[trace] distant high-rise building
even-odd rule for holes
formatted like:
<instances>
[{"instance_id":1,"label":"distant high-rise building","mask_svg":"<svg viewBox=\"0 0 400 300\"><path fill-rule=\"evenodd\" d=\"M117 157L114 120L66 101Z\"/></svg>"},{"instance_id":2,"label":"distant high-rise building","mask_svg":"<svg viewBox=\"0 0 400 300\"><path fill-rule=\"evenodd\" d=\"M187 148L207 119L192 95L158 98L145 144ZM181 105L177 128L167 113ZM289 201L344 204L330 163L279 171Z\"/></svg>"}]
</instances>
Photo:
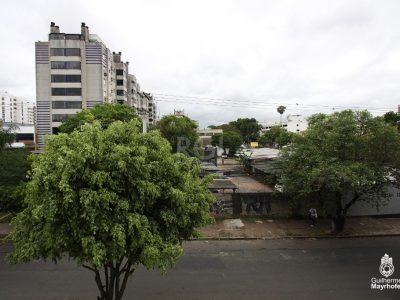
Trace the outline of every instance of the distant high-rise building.
<instances>
[{"instance_id":1,"label":"distant high-rise building","mask_svg":"<svg viewBox=\"0 0 400 300\"><path fill-rule=\"evenodd\" d=\"M140 89L131 88L132 77L136 84L136 78L129 74L129 63L121 61L121 52L116 53L110 51L102 40L96 34L89 34L89 28L82 22L81 27L81 34L71 34L61 33L59 27L52 22L50 26L50 34L47 42L36 42L36 86L37 108L37 141L39 149L44 148L43 137L50 134L56 134L61 123L78 112L85 108L92 108L98 104L109 103L117 103L138 108L140 98L139 93ZM143 121L148 122L147 116Z\"/></svg>"},{"instance_id":2,"label":"distant high-rise building","mask_svg":"<svg viewBox=\"0 0 400 300\"><path fill-rule=\"evenodd\" d=\"M26 100L8 93L8 92L4 91L0 91L0 120L4 123L13 123L17 125L34 125L34 115L35 103Z\"/></svg>"}]
</instances>

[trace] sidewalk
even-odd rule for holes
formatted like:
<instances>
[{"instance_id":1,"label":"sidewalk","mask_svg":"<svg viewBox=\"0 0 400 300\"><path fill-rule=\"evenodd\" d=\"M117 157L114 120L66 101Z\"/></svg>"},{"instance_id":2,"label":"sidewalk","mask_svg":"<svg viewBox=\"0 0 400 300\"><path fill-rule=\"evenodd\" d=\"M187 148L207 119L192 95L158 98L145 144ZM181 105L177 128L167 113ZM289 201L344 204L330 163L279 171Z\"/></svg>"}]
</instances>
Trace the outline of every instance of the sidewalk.
<instances>
[{"instance_id":1,"label":"sidewalk","mask_svg":"<svg viewBox=\"0 0 400 300\"><path fill-rule=\"evenodd\" d=\"M215 224L209 225L200 229L202 239L269 239L292 238L318 238L341 237L389 236L400 235L400 218L380 218L358 217L348 218L345 225L345 230L341 233L334 236L331 232L331 224L330 220L319 220L316 227L311 227L308 220L272 219L266 219L254 217L253 218L231 219L217 219Z\"/></svg>"},{"instance_id":2,"label":"sidewalk","mask_svg":"<svg viewBox=\"0 0 400 300\"><path fill-rule=\"evenodd\" d=\"M308 220L274 219L270 219L251 217L252 218L232 219L216 219L215 223L204 227L199 230L201 234L200 239L271 239L294 238L323 238L383 236L393 236L400 235L400 218L378 218L358 217L348 218L345 225L345 229L342 233L335 235L332 234L330 229L331 223L329 220L319 220L316 227L311 227ZM6 223L0 223L0 239L5 237L10 231L10 225Z\"/></svg>"}]
</instances>

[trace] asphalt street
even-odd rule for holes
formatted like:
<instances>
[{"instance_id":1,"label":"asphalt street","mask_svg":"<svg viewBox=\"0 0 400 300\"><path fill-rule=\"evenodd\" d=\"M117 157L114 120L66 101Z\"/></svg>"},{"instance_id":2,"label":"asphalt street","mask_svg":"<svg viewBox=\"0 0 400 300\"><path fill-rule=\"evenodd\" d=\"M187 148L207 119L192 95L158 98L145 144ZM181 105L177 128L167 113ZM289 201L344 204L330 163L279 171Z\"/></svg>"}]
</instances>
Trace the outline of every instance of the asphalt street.
<instances>
[{"instance_id":1,"label":"asphalt street","mask_svg":"<svg viewBox=\"0 0 400 300\"><path fill-rule=\"evenodd\" d=\"M185 244L185 254L175 268L170 270L164 275L154 270L148 271L140 267L130 281L124 299L213 299L217 300L256 299L400 299L400 291L385 291L371 290L371 277L381 278L379 271L382 256L386 253L393 258L395 273L389 278L400 278L400 237L384 237L376 238L301 240L264 240L242 241L193 241ZM40 261L35 261L24 265L10 266L5 261L5 255L12 250L12 246L8 244L0 246L0 300L21 300L32 299L61 300L96 299L97 292L92 273L88 270L77 267L73 261L65 260L57 264Z\"/></svg>"}]
</instances>

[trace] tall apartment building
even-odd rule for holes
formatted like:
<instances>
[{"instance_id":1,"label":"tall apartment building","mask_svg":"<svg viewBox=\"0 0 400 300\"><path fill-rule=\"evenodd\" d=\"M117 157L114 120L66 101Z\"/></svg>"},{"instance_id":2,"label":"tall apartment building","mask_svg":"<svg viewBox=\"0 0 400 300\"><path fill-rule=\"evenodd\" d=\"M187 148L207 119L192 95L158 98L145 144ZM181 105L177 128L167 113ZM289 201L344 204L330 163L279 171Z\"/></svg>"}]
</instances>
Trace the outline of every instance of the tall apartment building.
<instances>
[{"instance_id":1,"label":"tall apartment building","mask_svg":"<svg viewBox=\"0 0 400 300\"><path fill-rule=\"evenodd\" d=\"M56 134L61 123L83 109L90 108L102 103L118 103L137 107L138 95L133 95L130 91L130 81L133 75L129 75L129 63L121 61L121 52L116 53L110 51L102 40L96 34L89 34L89 28L82 22L81 27L81 34L75 34L61 33L59 27L52 22L50 26L50 34L47 42L35 42L36 66L37 125L37 141L39 149L43 148L44 144L43 138L45 135ZM149 122L146 117L143 122Z\"/></svg>"},{"instance_id":2,"label":"tall apartment building","mask_svg":"<svg viewBox=\"0 0 400 300\"><path fill-rule=\"evenodd\" d=\"M19 125L34 125L34 119L35 103L22 99L11 94L5 91L0 91L0 119L2 123L13 123Z\"/></svg>"}]
</instances>

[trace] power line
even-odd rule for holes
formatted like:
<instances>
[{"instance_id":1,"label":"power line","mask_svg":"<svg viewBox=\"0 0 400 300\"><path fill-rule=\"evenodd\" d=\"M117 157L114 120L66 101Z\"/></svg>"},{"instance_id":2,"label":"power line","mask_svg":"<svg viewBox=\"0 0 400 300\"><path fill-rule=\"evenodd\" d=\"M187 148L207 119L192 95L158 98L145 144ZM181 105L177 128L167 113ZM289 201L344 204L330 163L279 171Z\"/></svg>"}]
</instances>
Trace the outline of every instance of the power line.
<instances>
[{"instance_id":1,"label":"power line","mask_svg":"<svg viewBox=\"0 0 400 300\"><path fill-rule=\"evenodd\" d=\"M239 100L216 98L210 98L190 96L184 96L163 94L153 93L156 101L164 102L177 103L187 103L197 105L213 105L217 106L242 107L252 108L273 107L284 104L289 108L295 108L296 110L309 111L332 110L341 109L366 110L380 112L386 112L392 110L391 108L377 107L370 107L348 106L335 106L306 104L292 103L283 103L271 102L267 103L258 101L246 100Z\"/></svg>"}]
</instances>

